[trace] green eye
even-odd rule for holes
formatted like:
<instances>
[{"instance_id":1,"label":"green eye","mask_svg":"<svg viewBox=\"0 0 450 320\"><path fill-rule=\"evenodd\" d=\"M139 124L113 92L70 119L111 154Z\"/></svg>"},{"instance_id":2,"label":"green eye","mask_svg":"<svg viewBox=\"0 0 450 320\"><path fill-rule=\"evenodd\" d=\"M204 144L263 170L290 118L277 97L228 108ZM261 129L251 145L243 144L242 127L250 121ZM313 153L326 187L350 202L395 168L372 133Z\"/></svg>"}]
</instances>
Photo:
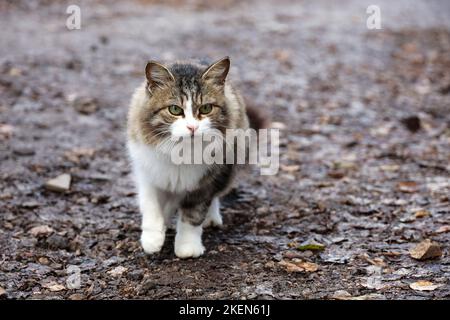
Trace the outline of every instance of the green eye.
<instances>
[{"instance_id":1,"label":"green eye","mask_svg":"<svg viewBox=\"0 0 450 320\"><path fill-rule=\"evenodd\" d=\"M211 112L213 108L213 105L211 104L204 104L206 105L202 105L199 109L200 114L207 114Z\"/></svg>"},{"instance_id":2,"label":"green eye","mask_svg":"<svg viewBox=\"0 0 450 320\"><path fill-rule=\"evenodd\" d=\"M183 109L180 107L176 105L170 105L168 108L169 112L173 115L178 116L183 114Z\"/></svg>"}]
</instances>

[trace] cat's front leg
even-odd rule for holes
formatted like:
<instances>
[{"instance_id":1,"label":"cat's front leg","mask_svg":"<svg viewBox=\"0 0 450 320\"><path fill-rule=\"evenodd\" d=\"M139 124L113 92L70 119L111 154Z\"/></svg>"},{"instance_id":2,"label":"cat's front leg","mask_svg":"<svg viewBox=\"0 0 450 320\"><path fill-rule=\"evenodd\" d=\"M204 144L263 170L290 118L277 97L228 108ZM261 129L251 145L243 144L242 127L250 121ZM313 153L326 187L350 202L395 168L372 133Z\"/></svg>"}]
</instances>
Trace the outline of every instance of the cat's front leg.
<instances>
[{"instance_id":1,"label":"cat's front leg","mask_svg":"<svg viewBox=\"0 0 450 320\"><path fill-rule=\"evenodd\" d=\"M182 258L198 257L202 255L205 249L202 243L202 234L203 228L202 223L204 222L208 209L210 205L210 201L205 201L203 202L192 199L188 199L188 201L181 202L180 215L178 219L175 241L175 253L177 257Z\"/></svg>"},{"instance_id":2,"label":"cat's front leg","mask_svg":"<svg viewBox=\"0 0 450 320\"><path fill-rule=\"evenodd\" d=\"M142 216L142 225L141 244L144 250L148 254L152 254L160 251L164 243L166 230L165 220L160 200L161 196L156 188L142 181L138 185L138 193L139 205Z\"/></svg>"}]
</instances>

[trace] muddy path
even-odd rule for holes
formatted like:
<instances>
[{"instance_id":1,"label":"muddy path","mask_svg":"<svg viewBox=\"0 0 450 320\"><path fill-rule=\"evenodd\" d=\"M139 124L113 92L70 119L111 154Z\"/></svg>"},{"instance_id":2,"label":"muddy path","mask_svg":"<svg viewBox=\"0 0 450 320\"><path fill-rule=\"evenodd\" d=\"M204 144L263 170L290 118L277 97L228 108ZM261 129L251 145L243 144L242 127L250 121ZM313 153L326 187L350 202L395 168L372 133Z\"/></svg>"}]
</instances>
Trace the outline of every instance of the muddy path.
<instances>
[{"instance_id":1,"label":"muddy path","mask_svg":"<svg viewBox=\"0 0 450 320\"><path fill-rule=\"evenodd\" d=\"M324 1L222 1L218 4L208 1L144 1L116 2L78 1L82 11L82 30L66 30L66 1L5 1L0 8L0 298L34 299L221 299L326 299L359 297L363 299L449 299L450 259L448 253L450 231L450 26L445 16L450 10L448 1L378 1L382 11L383 30L366 29L366 4L361 1L339 1L339 5ZM207 254L196 260L178 260L173 253L174 231L170 231L162 253L151 258L145 255L138 244L140 222L124 146L124 126L128 101L135 87L142 81L144 64L148 59L201 58L215 59L228 54L232 59L231 77L248 101L266 111L281 130L281 171L275 176L261 177L255 169L244 176L223 203L224 228L204 232ZM427 238L441 246L442 257L422 261L411 258L409 250ZM61 193L46 190L43 185L48 180L66 172L72 176L71 190ZM80 288L71 288L67 281L76 269L81 272ZM310 250L298 250L305 244L321 244Z\"/></svg>"}]
</instances>

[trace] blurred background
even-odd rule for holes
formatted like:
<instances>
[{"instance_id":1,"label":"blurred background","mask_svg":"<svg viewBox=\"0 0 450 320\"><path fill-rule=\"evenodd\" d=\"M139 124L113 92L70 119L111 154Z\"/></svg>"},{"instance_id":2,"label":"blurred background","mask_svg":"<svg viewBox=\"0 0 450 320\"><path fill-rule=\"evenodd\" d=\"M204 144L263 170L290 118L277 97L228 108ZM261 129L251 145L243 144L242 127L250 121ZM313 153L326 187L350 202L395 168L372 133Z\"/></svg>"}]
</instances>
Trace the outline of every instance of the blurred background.
<instances>
[{"instance_id":1,"label":"blurred background","mask_svg":"<svg viewBox=\"0 0 450 320\"><path fill-rule=\"evenodd\" d=\"M1 0L0 11L0 298L96 299L101 298L227 298L350 299L358 296L367 299L401 298L422 299L450 297L450 261L448 257L450 172L450 2L446 1L268 1L187 1L167 0L103 1ZM261 177L250 171L223 203L225 228L205 232L206 255L198 260L179 261L172 253L173 232L160 255L146 258L138 244L140 219L135 202L124 143L127 106L134 89L142 82L147 59L166 61L194 58L215 60L227 55L231 58L230 80L241 90L246 102L271 115L274 127L281 129L281 170L276 176ZM408 251L429 237L439 249L429 260L415 259ZM381 29L367 29L368 5L380 7ZM70 4L80 7L80 29L69 30L66 24L71 15L65 12ZM69 265L79 267L80 287L72 288L67 283Z\"/></svg>"}]
</instances>

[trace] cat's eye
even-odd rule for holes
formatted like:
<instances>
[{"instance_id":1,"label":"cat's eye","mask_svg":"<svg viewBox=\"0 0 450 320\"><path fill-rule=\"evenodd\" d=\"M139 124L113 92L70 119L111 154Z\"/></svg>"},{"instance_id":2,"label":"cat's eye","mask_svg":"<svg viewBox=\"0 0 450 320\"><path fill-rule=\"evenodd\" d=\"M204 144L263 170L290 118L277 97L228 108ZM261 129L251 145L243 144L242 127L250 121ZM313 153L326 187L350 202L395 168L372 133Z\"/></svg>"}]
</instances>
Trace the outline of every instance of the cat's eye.
<instances>
[{"instance_id":1,"label":"cat's eye","mask_svg":"<svg viewBox=\"0 0 450 320\"><path fill-rule=\"evenodd\" d=\"M170 105L168 108L169 111L172 115L179 116L183 114L183 109L180 107L176 105Z\"/></svg>"},{"instance_id":2,"label":"cat's eye","mask_svg":"<svg viewBox=\"0 0 450 320\"><path fill-rule=\"evenodd\" d=\"M200 114L208 114L212 111L213 107L213 105L211 104L204 104L206 105L202 105L199 109Z\"/></svg>"}]
</instances>

